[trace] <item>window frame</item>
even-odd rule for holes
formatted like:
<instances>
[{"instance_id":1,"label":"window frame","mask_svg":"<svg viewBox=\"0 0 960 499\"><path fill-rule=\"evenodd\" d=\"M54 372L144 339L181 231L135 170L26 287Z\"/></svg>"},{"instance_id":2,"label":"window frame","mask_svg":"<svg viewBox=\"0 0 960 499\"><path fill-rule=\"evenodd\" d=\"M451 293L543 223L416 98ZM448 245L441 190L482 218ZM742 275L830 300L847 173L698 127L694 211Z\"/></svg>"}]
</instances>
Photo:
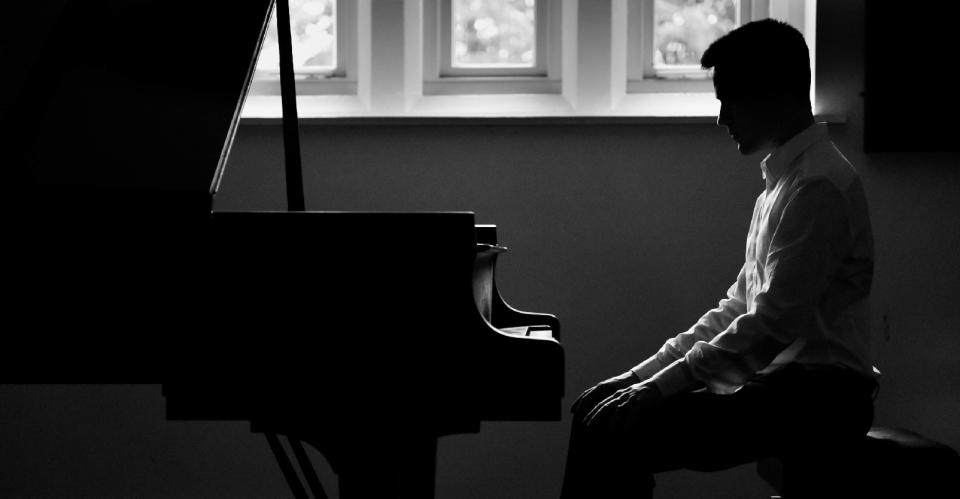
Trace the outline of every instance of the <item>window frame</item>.
<instances>
[{"instance_id":1,"label":"window frame","mask_svg":"<svg viewBox=\"0 0 960 499\"><path fill-rule=\"evenodd\" d=\"M547 42L549 31L549 24L548 0L535 0L535 63L531 66L504 66L500 67L486 66L460 67L454 66L452 59L453 39L452 35L453 27L453 0L440 0L439 5L439 20L438 27L440 35L437 40L437 48L439 52L439 74L440 78L451 77L488 77L492 76L507 77L527 76L540 77L546 76L549 56L549 48Z\"/></svg>"},{"instance_id":2,"label":"window frame","mask_svg":"<svg viewBox=\"0 0 960 499\"><path fill-rule=\"evenodd\" d=\"M655 67L653 51L655 36L654 0L629 0L628 8L627 93L698 92L713 92L713 87L709 72L695 65L685 65L673 68ZM739 0L740 4L737 13L737 25L769 17L770 3L777 0Z\"/></svg>"},{"instance_id":3,"label":"window frame","mask_svg":"<svg viewBox=\"0 0 960 499\"><path fill-rule=\"evenodd\" d=\"M561 30L562 0L537 0L536 5L536 64L532 67L455 67L452 63L452 27L453 23L452 0L423 0L423 95L491 94L559 94L561 90L560 78L561 70Z\"/></svg>"},{"instance_id":4,"label":"window frame","mask_svg":"<svg viewBox=\"0 0 960 499\"><path fill-rule=\"evenodd\" d=\"M296 91L298 95L355 95L357 91L357 70L358 66L357 33L358 14L355 0L336 0L334 10L336 19L335 66L330 69L314 69L294 68ZM250 95L271 96L280 96L280 78L279 71L267 71L256 69L251 84ZM271 19L275 18L276 2L271 10Z\"/></svg>"}]
</instances>

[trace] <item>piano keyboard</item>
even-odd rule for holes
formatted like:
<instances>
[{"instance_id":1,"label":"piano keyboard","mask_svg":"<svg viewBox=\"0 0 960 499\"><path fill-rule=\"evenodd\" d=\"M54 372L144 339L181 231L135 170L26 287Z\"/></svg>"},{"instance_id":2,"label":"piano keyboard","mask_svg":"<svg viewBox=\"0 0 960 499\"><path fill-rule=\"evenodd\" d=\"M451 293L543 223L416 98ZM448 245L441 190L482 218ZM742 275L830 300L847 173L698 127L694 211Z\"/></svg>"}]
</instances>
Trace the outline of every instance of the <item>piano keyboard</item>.
<instances>
[{"instance_id":1,"label":"piano keyboard","mask_svg":"<svg viewBox=\"0 0 960 499\"><path fill-rule=\"evenodd\" d=\"M512 336L526 336L538 338L553 338L552 330L549 326L543 325L534 325L532 326L523 326L499 328L499 331Z\"/></svg>"}]
</instances>

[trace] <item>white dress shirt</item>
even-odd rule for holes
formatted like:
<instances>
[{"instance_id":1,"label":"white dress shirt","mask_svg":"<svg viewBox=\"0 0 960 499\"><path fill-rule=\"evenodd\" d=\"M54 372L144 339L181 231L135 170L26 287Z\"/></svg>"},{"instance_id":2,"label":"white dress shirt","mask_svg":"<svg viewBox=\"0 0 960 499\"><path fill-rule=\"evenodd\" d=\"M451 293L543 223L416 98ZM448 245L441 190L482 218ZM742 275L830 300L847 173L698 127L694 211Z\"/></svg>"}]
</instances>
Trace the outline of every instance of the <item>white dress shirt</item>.
<instances>
[{"instance_id":1,"label":"white dress shirt","mask_svg":"<svg viewBox=\"0 0 960 499\"><path fill-rule=\"evenodd\" d=\"M760 163L766 187L756 201L746 243L745 261L736 280L718 306L705 314L688 330L668 340L656 354L632 369L642 379L652 378L665 395L686 389L691 376L716 393L732 393L757 373L772 371L788 363L847 368L868 377L874 375L871 358L869 296L874 262L872 234L864 190L856 171L828 138L826 124L815 124L788 140ZM686 362L688 369L665 369L672 364Z\"/></svg>"}]
</instances>

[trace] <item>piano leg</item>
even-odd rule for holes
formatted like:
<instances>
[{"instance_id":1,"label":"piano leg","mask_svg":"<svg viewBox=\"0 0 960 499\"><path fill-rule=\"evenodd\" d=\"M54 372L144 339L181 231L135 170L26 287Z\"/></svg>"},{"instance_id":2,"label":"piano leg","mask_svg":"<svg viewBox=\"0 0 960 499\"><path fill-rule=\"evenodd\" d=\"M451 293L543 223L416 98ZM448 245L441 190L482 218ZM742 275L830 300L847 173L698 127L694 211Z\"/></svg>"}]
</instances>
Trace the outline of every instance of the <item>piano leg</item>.
<instances>
[{"instance_id":1,"label":"piano leg","mask_svg":"<svg viewBox=\"0 0 960 499\"><path fill-rule=\"evenodd\" d=\"M365 456L355 456L340 474L340 490L342 499L382 498L387 499L421 499L434 497L437 442L436 436L425 436L415 439L406 439L402 442L393 442L371 451Z\"/></svg>"},{"instance_id":2,"label":"piano leg","mask_svg":"<svg viewBox=\"0 0 960 499\"><path fill-rule=\"evenodd\" d=\"M265 436L271 448L285 478L295 498L296 499L308 499L307 493L299 479L291 463L276 434L267 432Z\"/></svg>"},{"instance_id":3,"label":"piano leg","mask_svg":"<svg viewBox=\"0 0 960 499\"><path fill-rule=\"evenodd\" d=\"M299 464L301 471L305 478L313 494L315 499L327 499L327 496L309 458L306 453L299 439L288 436L288 441Z\"/></svg>"}]
</instances>

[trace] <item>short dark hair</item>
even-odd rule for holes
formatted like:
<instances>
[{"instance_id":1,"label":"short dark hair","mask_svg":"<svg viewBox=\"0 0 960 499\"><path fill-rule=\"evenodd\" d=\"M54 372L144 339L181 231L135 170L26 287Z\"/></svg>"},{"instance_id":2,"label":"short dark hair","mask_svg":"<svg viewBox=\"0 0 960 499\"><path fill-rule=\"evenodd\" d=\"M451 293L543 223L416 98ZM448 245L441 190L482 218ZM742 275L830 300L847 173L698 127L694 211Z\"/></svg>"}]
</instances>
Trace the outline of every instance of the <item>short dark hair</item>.
<instances>
[{"instance_id":1,"label":"short dark hair","mask_svg":"<svg viewBox=\"0 0 960 499\"><path fill-rule=\"evenodd\" d=\"M724 94L761 94L780 93L809 102L810 82L811 78L809 52L802 34L792 26L776 19L765 19L745 24L713 42L704 53L700 64L706 69L714 68L714 82L719 90L721 83Z\"/></svg>"}]
</instances>

